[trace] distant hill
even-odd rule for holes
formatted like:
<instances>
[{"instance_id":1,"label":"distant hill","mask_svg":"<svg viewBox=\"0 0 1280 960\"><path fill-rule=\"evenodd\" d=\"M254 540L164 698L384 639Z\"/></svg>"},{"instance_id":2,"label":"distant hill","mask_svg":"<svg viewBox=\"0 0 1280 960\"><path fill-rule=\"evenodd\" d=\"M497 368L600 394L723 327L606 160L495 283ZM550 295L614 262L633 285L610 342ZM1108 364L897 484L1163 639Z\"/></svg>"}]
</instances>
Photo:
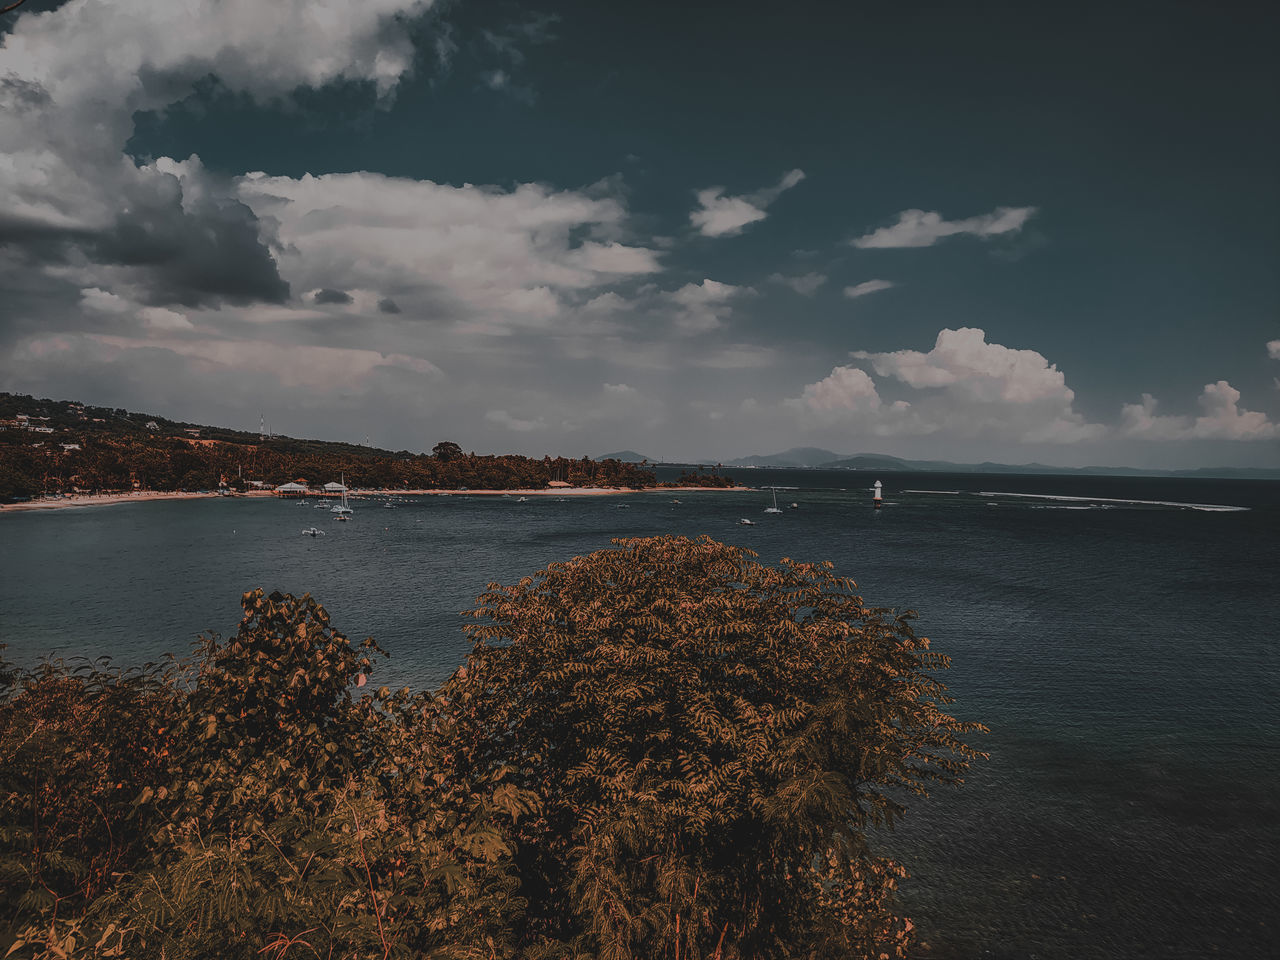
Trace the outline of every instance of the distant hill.
<instances>
[{"instance_id":1,"label":"distant hill","mask_svg":"<svg viewBox=\"0 0 1280 960\"><path fill-rule=\"evenodd\" d=\"M730 466L809 468L911 472L988 473L1005 474L1068 474L1102 476L1160 476L1214 479L1280 479L1280 468L1217 467L1177 470L1166 470L1092 465L1078 468L1060 467L1036 463L1013 465L987 461L979 463L959 463L942 460L911 460L888 455L869 453L842 455L821 448L799 447L772 454L749 456L726 462Z\"/></svg>"},{"instance_id":2,"label":"distant hill","mask_svg":"<svg viewBox=\"0 0 1280 960\"><path fill-rule=\"evenodd\" d=\"M621 462L627 462L638 463L643 461L654 462L649 458L632 450L625 450L620 452L608 453L598 456L596 460L617 460Z\"/></svg>"},{"instance_id":3,"label":"distant hill","mask_svg":"<svg viewBox=\"0 0 1280 960\"><path fill-rule=\"evenodd\" d=\"M797 447L775 454L748 456L726 462L731 466L771 466L794 467L814 467L821 466L840 459L841 455L825 449L809 447Z\"/></svg>"}]
</instances>

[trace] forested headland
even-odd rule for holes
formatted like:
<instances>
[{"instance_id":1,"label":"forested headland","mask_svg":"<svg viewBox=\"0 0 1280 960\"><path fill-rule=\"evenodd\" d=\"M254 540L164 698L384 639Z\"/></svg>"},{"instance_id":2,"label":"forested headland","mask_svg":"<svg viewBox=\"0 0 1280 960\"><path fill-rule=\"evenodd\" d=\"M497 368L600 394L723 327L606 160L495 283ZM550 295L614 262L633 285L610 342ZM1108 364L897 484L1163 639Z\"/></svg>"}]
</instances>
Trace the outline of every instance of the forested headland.
<instances>
[{"instance_id":1,"label":"forested headland","mask_svg":"<svg viewBox=\"0 0 1280 960\"><path fill-rule=\"evenodd\" d=\"M430 454L386 450L352 444L270 436L203 425L188 424L124 410L0 393L0 501L48 493L248 489L255 483L269 487L301 479L317 486L344 478L348 486L361 489L539 489L558 481L581 487L616 487L640 489L657 485L656 475L646 464L556 456L484 455L468 452L449 440L435 443ZM700 479L710 474L693 473L696 485L724 485Z\"/></svg>"},{"instance_id":2,"label":"forested headland","mask_svg":"<svg viewBox=\"0 0 1280 960\"><path fill-rule=\"evenodd\" d=\"M893 906L903 868L872 849L867 827L892 823L933 784L957 784L977 753L961 739L984 728L952 718L938 674L949 662L912 631L913 613L871 608L825 563L759 564L753 553L705 538L656 537L614 541L614 547L545 568L508 586L491 583L468 613L472 652L448 681L432 693L375 688L377 643L351 643L314 599L256 590L243 596L244 616L233 636L203 635L190 659L128 670L55 661L33 670L0 669L0 955L28 958L324 958L789 960L906 957L913 927Z\"/></svg>"}]
</instances>

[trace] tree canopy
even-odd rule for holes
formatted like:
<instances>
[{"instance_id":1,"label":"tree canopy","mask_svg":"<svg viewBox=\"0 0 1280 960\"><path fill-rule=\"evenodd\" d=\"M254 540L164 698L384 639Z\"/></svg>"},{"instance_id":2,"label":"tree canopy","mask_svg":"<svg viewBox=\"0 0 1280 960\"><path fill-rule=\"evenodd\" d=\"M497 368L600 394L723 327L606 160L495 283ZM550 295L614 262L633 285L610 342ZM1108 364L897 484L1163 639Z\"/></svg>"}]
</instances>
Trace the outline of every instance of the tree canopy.
<instances>
[{"instance_id":1,"label":"tree canopy","mask_svg":"<svg viewBox=\"0 0 1280 960\"><path fill-rule=\"evenodd\" d=\"M829 563L760 565L754 553L705 538L657 537L615 541L616 547L552 566L507 588L493 583L472 612L475 647L465 667L441 691L458 733L452 761L462 780L514 764L513 782L541 798L541 815L517 825L517 862L523 881L541 891L531 906L530 931L550 941L566 940L582 954L609 958L855 956L902 949L908 929L888 908L899 867L869 851L864 830L868 823L893 823L908 796L924 794L931 783L957 783L974 753L959 737L981 727L948 716L946 690L932 674L949 663L910 628L914 613L867 608L850 580L833 575Z\"/></svg>"}]
</instances>

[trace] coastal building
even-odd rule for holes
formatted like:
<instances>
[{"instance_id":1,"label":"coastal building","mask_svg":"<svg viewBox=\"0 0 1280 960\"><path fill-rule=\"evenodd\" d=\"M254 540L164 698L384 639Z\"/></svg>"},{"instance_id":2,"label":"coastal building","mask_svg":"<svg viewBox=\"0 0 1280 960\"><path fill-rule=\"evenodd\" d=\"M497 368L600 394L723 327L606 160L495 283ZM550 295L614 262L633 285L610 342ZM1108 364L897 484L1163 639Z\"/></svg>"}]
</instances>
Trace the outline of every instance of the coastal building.
<instances>
[{"instance_id":1,"label":"coastal building","mask_svg":"<svg viewBox=\"0 0 1280 960\"><path fill-rule=\"evenodd\" d=\"M336 482L329 482L324 485L323 489L326 494L334 493L339 494L346 492L348 488L344 484Z\"/></svg>"},{"instance_id":2,"label":"coastal building","mask_svg":"<svg viewBox=\"0 0 1280 960\"><path fill-rule=\"evenodd\" d=\"M306 496L309 492L309 488L304 481L297 481L280 485L275 488L276 495L283 498L298 498Z\"/></svg>"}]
</instances>

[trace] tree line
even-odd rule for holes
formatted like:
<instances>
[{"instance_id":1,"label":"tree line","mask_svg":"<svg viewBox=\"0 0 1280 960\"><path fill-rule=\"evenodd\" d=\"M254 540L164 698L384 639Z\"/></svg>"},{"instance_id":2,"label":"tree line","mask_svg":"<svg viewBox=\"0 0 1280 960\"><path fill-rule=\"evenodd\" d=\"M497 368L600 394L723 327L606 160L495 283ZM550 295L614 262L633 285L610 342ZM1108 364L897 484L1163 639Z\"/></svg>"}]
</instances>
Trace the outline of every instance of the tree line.
<instances>
[{"instance_id":1,"label":"tree line","mask_svg":"<svg viewBox=\"0 0 1280 960\"><path fill-rule=\"evenodd\" d=\"M234 636L203 635L190 659L124 671L52 661L30 671L0 666L0 951L25 958L371 957L745 960L906 956L913 925L896 912L892 895L905 870L872 850L866 828L892 822L934 783L958 783L976 752L961 739L984 728L949 716L947 691L934 675L949 663L911 629L913 614L871 608L825 563L759 564L753 553L705 538L657 537L615 541L612 548L550 566L511 585L491 584L468 613L472 652L449 680L432 693L372 688L378 644L349 641L312 597L250 591Z\"/></svg>"},{"instance_id":2,"label":"tree line","mask_svg":"<svg viewBox=\"0 0 1280 960\"><path fill-rule=\"evenodd\" d=\"M114 409L0 393L0 423L14 424L17 415L29 410L56 431L50 434L10 428L0 431L0 502L47 493L114 492L142 489L162 491L230 489L246 491L254 480L273 486L303 478L316 486L344 478L349 486L368 489L540 489L560 480L574 486L642 489L659 485L649 464L604 459L475 454L448 440L435 444L430 455L287 437L268 437L216 427L200 426ZM733 487L732 478L700 467L680 475L679 485Z\"/></svg>"}]
</instances>

